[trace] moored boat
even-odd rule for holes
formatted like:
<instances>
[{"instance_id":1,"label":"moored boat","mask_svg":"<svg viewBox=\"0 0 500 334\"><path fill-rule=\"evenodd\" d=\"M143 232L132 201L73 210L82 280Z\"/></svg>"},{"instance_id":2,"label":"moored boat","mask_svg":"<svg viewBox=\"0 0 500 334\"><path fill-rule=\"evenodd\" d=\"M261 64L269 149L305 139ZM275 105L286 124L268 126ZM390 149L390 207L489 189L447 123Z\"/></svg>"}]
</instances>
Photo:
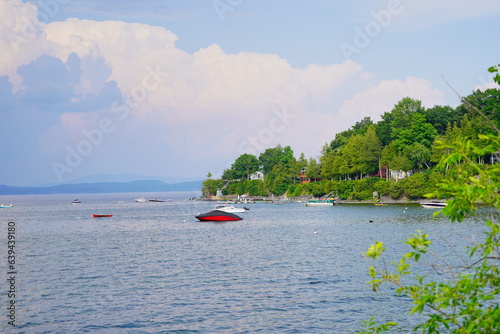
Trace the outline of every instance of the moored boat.
<instances>
[{"instance_id":1,"label":"moored boat","mask_svg":"<svg viewBox=\"0 0 500 334\"><path fill-rule=\"evenodd\" d=\"M136 201L134 202L143 203L148 201L146 199L141 197L142 198L138 198L134 200Z\"/></svg>"},{"instance_id":2,"label":"moored boat","mask_svg":"<svg viewBox=\"0 0 500 334\"><path fill-rule=\"evenodd\" d=\"M305 203L305 206L310 207L316 207L327 206L331 206L335 205L335 204L334 200L310 200Z\"/></svg>"},{"instance_id":3,"label":"moored boat","mask_svg":"<svg viewBox=\"0 0 500 334\"><path fill-rule=\"evenodd\" d=\"M239 216L235 214L218 210L212 210L212 211L195 216L198 220L203 221L238 221L244 219Z\"/></svg>"},{"instance_id":4,"label":"moored boat","mask_svg":"<svg viewBox=\"0 0 500 334\"><path fill-rule=\"evenodd\" d=\"M96 218L112 217L114 215L108 214L93 214L93 217Z\"/></svg>"},{"instance_id":5,"label":"moored boat","mask_svg":"<svg viewBox=\"0 0 500 334\"><path fill-rule=\"evenodd\" d=\"M437 201L433 201L429 202L426 202L420 203L423 208L432 209L437 209L444 208L447 204L448 203Z\"/></svg>"},{"instance_id":6,"label":"moored boat","mask_svg":"<svg viewBox=\"0 0 500 334\"><path fill-rule=\"evenodd\" d=\"M11 204L9 205L0 205L0 208L11 208L14 206Z\"/></svg>"},{"instance_id":7,"label":"moored boat","mask_svg":"<svg viewBox=\"0 0 500 334\"><path fill-rule=\"evenodd\" d=\"M212 209L214 210L218 210L231 213L245 213L245 212L250 209L244 207L242 208L236 207L232 205L217 205Z\"/></svg>"},{"instance_id":8,"label":"moored boat","mask_svg":"<svg viewBox=\"0 0 500 334\"><path fill-rule=\"evenodd\" d=\"M153 198L155 199L150 199L149 202L163 202L165 201L160 198Z\"/></svg>"},{"instance_id":9,"label":"moored boat","mask_svg":"<svg viewBox=\"0 0 500 334\"><path fill-rule=\"evenodd\" d=\"M77 204L81 204L82 202L78 199L76 199L71 202L72 205Z\"/></svg>"},{"instance_id":10,"label":"moored boat","mask_svg":"<svg viewBox=\"0 0 500 334\"><path fill-rule=\"evenodd\" d=\"M305 202L305 206L310 207L314 207L331 206L335 205L335 200L332 196L331 198L332 193L330 193L328 194L323 196L317 199L307 200L309 201Z\"/></svg>"}]
</instances>

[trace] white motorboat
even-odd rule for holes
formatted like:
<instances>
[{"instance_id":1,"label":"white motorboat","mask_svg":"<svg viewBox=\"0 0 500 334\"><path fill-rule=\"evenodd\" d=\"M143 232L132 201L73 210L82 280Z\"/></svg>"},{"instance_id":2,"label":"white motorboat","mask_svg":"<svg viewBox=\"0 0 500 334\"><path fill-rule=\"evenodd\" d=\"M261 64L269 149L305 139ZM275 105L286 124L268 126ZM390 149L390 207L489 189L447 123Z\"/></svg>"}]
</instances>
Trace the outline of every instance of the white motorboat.
<instances>
[{"instance_id":1,"label":"white motorboat","mask_svg":"<svg viewBox=\"0 0 500 334\"><path fill-rule=\"evenodd\" d=\"M2 205L4 204L0 205L0 208L11 208L14 206L12 204L8 205Z\"/></svg>"},{"instance_id":2,"label":"white motorboat","mask_svg":"<svg viewBox=\"0 0 500 334\"><path fill-rule=\"evenodd\" d=\"M305 206L310 207L318 207L331 206L335 205L335 201L333 199L323 200L320 199L316 200L310 200L306 202L305 201Z\"/></svg>"},{"instance_id":3,"label":"white motorboat","mask_svg":"<svg viewBox=\"0 0 500 334\"><path fill-rule=\"evenodd\" d=\"M135 202L142 203L147 202L147 199L140 197L142 198L139 198L135 199Z\"/></svg>"},{"instance_id":4,"label":"white motorboat","mask_svg":"<svg viewBox=\"0 0 500 334\"><path fill-rule=\"evenodd\" d=\"M229 213L243 213L250 209L244 207L242 208L235 207L232 205L216 205L213 209L213 210L217 210Z\"/></svg>"},{"instance_id":5,"label":"white motorboat","mask_svg":"<svg viewBox=\"0 0 500 334\"><path fill-rule=\"evenodd\" d=\"M420 203L423 208L432 209L437 209L444 208L447 204L448 203L437 201L433 201L429 202L426 202Z\"/></svg>"}]
</instances>

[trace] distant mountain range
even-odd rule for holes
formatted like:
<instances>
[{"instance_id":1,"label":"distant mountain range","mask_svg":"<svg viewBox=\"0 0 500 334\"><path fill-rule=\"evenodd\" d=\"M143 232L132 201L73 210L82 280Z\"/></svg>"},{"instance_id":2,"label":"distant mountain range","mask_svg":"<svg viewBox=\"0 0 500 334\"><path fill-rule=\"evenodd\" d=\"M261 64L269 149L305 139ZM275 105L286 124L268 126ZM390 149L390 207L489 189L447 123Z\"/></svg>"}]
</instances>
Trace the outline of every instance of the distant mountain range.
<instances>
[{"instance_id":1,"label":"distant mountain range","mask_svg":"<svg viewBox=\"0 0 500 334\"><path fill-rule=\"evenodd\" d=\"M155 180L162 181L168 184L184 183L185 182L198 181L203 179L203 177L176 177L154 176L149 176L137 174L95 174L86 176L65 181L63 184L72 184L93 183L116 182L121 182L146 181ZM61 183L51 183L49 184L42 184L22 185L25 186L34 186L38 187L41 186L45 187L52 186L61 185Z\"/></svg>"},{"instance_id":2,"label":"distant mountain range","mask_svg":"<svg viewBox=\"0 0 500 334\"><path fill-rule=\"evenodd\" d=\"M175 183L167 183L157 180L138 180L140 181L118 182L105 182L83 183L61 184L49 186L31 187L20 187L16 186L0 185L0 195L13 195L36 194L59 194L96 193L134 192L158 192L181 191L201 191L203 180Z\"/></svg>"}]
</instances>

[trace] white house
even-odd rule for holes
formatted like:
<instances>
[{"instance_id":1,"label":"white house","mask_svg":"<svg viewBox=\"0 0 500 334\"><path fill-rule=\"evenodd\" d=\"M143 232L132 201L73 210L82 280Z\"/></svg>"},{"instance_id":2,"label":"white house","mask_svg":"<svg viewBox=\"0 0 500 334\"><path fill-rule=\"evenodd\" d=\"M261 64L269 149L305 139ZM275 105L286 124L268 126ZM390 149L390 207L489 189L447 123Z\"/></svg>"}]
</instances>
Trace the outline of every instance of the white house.
<instances>
[{"instance_id":1,"label":"white house","mask_svg":"<svg viewBox=\"0 0 500 334\"><path fill-rule=\"evenodd\" d=\"M396 181L401 180L410 176L413 174L412 171L393 170L391 168L390 173L390 178Z\"/></svg>"},{"instance_id":2,"label":"white house","mask_svg":"<svg viewBox=\"0 0 500 334\"><path fill-rule=\"evenodd\" d=\"M263 173L259 171L258 171L256 172L255 172L249 175L249 179L252 180L264 180L264 173Z\"/></svg>"}]
</instances>

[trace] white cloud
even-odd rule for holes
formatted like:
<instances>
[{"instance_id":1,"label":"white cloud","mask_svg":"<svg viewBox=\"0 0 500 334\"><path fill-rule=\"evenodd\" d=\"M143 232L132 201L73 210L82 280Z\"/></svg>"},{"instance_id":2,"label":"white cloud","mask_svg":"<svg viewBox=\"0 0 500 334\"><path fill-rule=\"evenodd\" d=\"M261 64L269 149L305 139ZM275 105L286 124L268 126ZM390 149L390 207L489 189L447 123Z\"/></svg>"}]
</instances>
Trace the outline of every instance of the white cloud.
<instances>
[{"instance_id":1,"label":"white cloud","mask_svg":"<svg viewBox=\"0 0 500 334\"><path fill-rule=\"evenodd\" d=\"M31 4L24 3L20 0L13 0L11 1L0 1L0 15L2 22L0 25L0 50L2 50L0 58L0 74L5 75L9 75L11 82L18 83L20 80L16 73L18 66L29 63L50 49L50 45L44 42L44 24L37 19L37 7Z\"/></svg>"},{"instance_id":2,"label":"white cloud","mask_svg":"<svg viewBox=\"0 0 500 334\"><path fill-rule=\"evenodd\" d=\"M488 89L500 89L500 86L495 82L489 82L491 83L487 83L480 85L476 85L478 86L474 87L474 91L477 90L484 91Z\"/></svg>"},{"instance_id":3,"label":"white cloud","mask_svg":"<svg viewBox=\"0 0 500 334\"><path fill-rule=\"evenodd\" d=\"M312 64L304 68L293 68L288 61L276 55L247 52L229 54L215 44L190 54L175 47L177 36L165 28L133 23L70 19L39 26L43 28L33 39L34 49L22 48L19 55L10 52L0 55L0 75L9 75L11 82L18 67L30 63L42 54L58 58L60 66L73 66L71 73L79 73L78 82L71 82L71 103L85 106L58 115L57 122L48 127L36 128L40 149L46 156L46 165L54 161L64 163L67 146L75 149L88 139L88 133L99 129L102 119L109 119L114 129L100 137L82 163L72 167L74 178L85 171L97 173L112 173L124 168L129 172L186 176L190 174L204 175L215 168L223 168L243 152L258 153L277 144L290 145L297 154L304 152L308 156L316 156L324 143L333 139L335 134L346 129L367 115L375 119L404 96L420 99L428 106L444 103L443 94L426 81L418 78L376 82L373 74L364 71L360 65L352 61L326 66ZM35 20L34 6L16 1L9 7L0 1L3 18L16 12ZM7 25L14 32L20 21L10 20ZM125 102L117 98L118 90L130 97ZM18 90L30 92L19 85L22 78L17 79ZM7 43L4 37L0 45Z\"/></svg>"},{"instance_id":4,"label":"white cloud","mask_svg":"<svg viewBox=\"0 0 500 334\"><path fill-rule=\"evenodd\" d=\"M379 121L382 113L391 111L395 104L404 97L412 97L410 98L421 100L424 106L428 108L438 105L445 104L444 94L439 89L433 88L431 83L426 80L412 77L408 77L403 81L398 80L380 81L377 85L366 90L355 94L351 99L345 101L339 113L339 119L346 123L351 119L351 125L365 117L371 117L373 121Z\"/></svg>"}]
</instances>

